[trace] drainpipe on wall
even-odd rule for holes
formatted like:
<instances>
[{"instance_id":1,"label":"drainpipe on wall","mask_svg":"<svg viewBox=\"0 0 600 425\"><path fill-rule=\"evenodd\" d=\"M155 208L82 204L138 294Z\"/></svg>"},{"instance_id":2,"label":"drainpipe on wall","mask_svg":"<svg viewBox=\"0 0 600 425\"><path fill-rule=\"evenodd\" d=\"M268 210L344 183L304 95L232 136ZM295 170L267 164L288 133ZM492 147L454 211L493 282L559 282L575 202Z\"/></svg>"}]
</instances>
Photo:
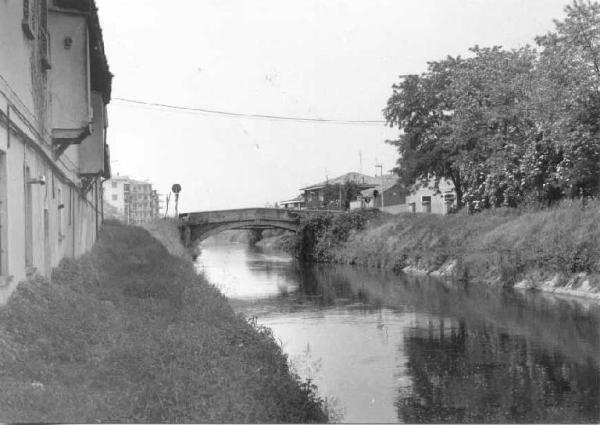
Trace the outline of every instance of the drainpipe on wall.
<instances>
[{"instance_id":1,"label":"drainpipe on wall","mask_svg":"<svg viewBox=\"0 0 600 425\"><path fill-rule=\"evenodd\" d=\"M71 198L71 205L72 213L71 211L72 225L72 252L73 258L77 258L76 251L76 233L77 235L76 226L76 216L77 218L76 209L76 203L77 197L75 193L75 191L71 190L70 194Z\"/></svg>"},{"instance_id":2,"label":"drainpipe on wall","mask_svg":"<svg viewBox=\"0 0 600 425\"><path fill-rule=\"evenodd\" d=\"M98 180L96 180L94 184L94 188L95 206L95 222L96 238L97 238L99 231L99 218L98 197Z\"/></svg>"}]
</instances>

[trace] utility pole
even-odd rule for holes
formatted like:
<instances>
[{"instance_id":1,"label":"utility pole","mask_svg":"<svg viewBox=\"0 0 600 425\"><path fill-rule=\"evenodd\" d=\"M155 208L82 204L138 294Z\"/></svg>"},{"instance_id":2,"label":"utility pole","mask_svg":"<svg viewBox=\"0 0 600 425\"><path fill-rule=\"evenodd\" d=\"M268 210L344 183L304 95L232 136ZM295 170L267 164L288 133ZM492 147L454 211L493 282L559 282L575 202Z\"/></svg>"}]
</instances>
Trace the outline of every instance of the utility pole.
<instances>
[{"instance_id":1,"label":"utility pole","mask_svg":"<svg viewBox=\"0 0 600 425\"><path fill-rule=\"evenodd\" d=\"M164 217L165 219L168 215L169 202L171 194L171 193L169 192L166 197L166 207Z\"/></svg>"},{"instance_id":2,"label":"utility pole","mask_svg":"<svg viewBox=\"0 0 600 425\"><path fill-rule=\"evenodd\" d=\"M359 171L362 175L362 153L359 149L359 161L360 167L359 166Z\"/></svg>"},{"instance_id":3,"label":"utility pole","mask_svg":"<svg viewBox=\"0 0 600 425\"><path fill-rule=\"evenodd\" d=\"M382 164L378 164L377 163L376 168L380 168L381 182L381 189L380 193L381 199L381 209L383 212L384 204L384 186L383 171Z\"/></svg>"}]
</instances>

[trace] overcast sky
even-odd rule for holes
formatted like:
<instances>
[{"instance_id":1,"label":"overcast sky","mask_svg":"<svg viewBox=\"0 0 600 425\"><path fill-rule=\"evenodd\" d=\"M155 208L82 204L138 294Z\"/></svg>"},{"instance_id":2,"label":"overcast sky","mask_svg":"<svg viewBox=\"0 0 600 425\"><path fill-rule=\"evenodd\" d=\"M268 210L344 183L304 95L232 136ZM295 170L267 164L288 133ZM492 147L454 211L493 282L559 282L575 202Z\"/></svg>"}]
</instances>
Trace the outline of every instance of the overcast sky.
<instances>
[{"instance_id":1,"label":"overcast sky","mask_svg":"<svg viewBox=\"0 0 600 425\"><path fill-rule=\"evenodd\" d=\"M533 43L533 37L553 29L553 19L562 18L566 0L346 0L97 0L108 60L114 76L113 99L109 106L109 136L113 173L150 181L165 195L176 181L182 185L180 211L259 206L295 197L300 187L360 169L359 152L362 152L362 172L374 175L376 159L389 171L397 159L396 151L383 141L397 136L397 130L380 125L349 125L248 119L168 110L119 102L117 98L233 112L344 120L383 120L381 112L399 75L426 71L427 62L449 55L465 55L469 47L499 45L510 48Z\"/></svg>"}]
</instances>

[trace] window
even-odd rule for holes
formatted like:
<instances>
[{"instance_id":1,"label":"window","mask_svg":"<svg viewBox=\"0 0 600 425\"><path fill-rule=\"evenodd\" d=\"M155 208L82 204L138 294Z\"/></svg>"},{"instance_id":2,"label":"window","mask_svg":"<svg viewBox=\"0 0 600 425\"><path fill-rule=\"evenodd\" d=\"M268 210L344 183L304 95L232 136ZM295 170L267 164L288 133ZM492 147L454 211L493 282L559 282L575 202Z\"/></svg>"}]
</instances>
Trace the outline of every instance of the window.
<instances>
[{"instance_id":1,"label":"window","mask_svg":"<svg viewBox=\"0 0 600 425\"><path fill-rule=\"evenodd\" d=\"M118 184L117 186L117 182L113 182L115 181L111 182L111 187L113 188L117 188Z\"/></svg>"},{"instance_id":2,"label":"window","mask_svg":"<svg viewBox=\"0 0 600 425\"><path fill-rule=\"evenodd\" d=\"M431 196L422 196L422 200L423 208L424 212L429 213L431 213Z\"/></svg>"},{"instance_id":3,"label":"window","mask_svg":"<svg viewBox=\"0 0 600 425\"><path fill-rule=\"evenodd\" d=\"M118 199L118 195L117 194L113 194L112 196L112 200L115 201L119 200Z\"/></svg>"},{"instance_id":4,"label":"window","mask_svg":"<svg viewBox=\"0 0 600 425\"><path fill-rule=\"evenodd\" d=\"M39 37L40 48L41 64L44 71L51 69L50 48L50 36L47 29L47 14L48 16L47 0L41 0L40 4L41 8L41 17Z\"/></svg>"},{"instance_id":5,"label":"window","mask_svg":"<svg viewBox=\"0 0 600 425\"><path fill-rule=\"evenodd\" d=\"M8 257L7 225L6 221L7 215L7 180L6 154L4 151L0 151L0 274L4 275L8 275L8 265L7 261Z\"/></svg>"},{"instance_id":6,"label":"window","mask_svg":"<svg viewBox=\"0 0 600 425\"><path fill-rule=\"evenodd\" d=\"M60 243L62 241L64 237L63 232L63 215L62 213L64 206L62 198L62 192L61 188L58 188L57 192L58 198L58 212L57 216L58 230L58 239Z\"/></svg>"},{"instance_id":7,"label":"window","mask_svg":"<svg viewBox=\"0 0 600 425\"><path fill-rule=\"evenodd\" d=\"M68 220L68 225L71 226L72 224L72 219L73 199L73 192L71 186L69 189L69 201Z\"/></svg>"},{"instance_id":8,"label":"window","mask_svg":"<svg viewBox=\"0 0 600 425\"><path fill-rule=\"evenodd\" d=\"M29 166L24 166L24 184L25 200L24 205L25 227L25 262L27 267L33 267L33 241L32 224L33 220L32 211L32 193L30 181L31 179L31 174Z\"/></svg>"},{"instance_id":9,"label":"window","mask_svg":"<svg viewBox=\"0 0 600 425\"><path fill-rule=\"evenodd\" d=\"M23 13L22 28L28 38L31 40L35 39L37 32L38 23L38 19L35 0L23 0Z\"/></svg>"}]
</instances>

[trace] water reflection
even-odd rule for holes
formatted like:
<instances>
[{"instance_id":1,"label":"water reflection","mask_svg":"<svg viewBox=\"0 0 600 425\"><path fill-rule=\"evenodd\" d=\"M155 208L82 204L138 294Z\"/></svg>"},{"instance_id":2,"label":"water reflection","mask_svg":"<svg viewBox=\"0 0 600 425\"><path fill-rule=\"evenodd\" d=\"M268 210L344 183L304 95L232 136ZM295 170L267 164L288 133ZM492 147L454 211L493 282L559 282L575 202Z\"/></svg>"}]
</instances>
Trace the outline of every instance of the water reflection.
<instances>
[{"instance_id":1,"label":"water reflection","mask_svg":"<svg viewBox=\"0 0 600 425\"><path fill-rule=\"evenodd\" d=\"M600 418L600 359L599 307L541 295L494 291L477 286L467 288L338 266L301 267L285 256L237 247L210 246L204 249L198 263L211 281L223 290L237 310L249 316L256 316L260 323L271 327L301 375L314 380L322 394L337 400L345 422L597 422Z\"/></svg>"},{"instance_id":2,"label":"water reflection","mask_svg":"<svg viewBox=\"0 0 600 425\"><path fill-rule=\"evenodd\" d=\"M570 363L558 352L550 353L540 349L520 336L513 337L490 327L468 329L465 321L445 323L442 319L422 327L414 328L405 336L404 347L408 358L407 369L413 380L412 388L400 390L397 404L399 417L405 422L418 423L445 422L487 422L551 422L555 423L574 422L596 422L599 415L598 369L590 363Z\"/></svg>"}]
</instances>

